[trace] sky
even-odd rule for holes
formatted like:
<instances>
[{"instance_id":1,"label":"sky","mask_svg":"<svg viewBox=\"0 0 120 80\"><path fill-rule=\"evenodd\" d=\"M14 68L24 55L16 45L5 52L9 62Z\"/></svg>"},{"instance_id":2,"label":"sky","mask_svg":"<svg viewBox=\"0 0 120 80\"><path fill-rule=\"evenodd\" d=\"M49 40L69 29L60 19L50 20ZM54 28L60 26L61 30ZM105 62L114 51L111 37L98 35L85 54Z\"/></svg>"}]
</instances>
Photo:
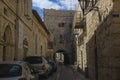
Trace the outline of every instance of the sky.
<instances>
[{"instance_id":1,"label":"sky","mask_svg":"<svg viewBox=\"0 0 120 80\"><path fill-rule=\"evenodd\" d=\"M50 9L63 10L75 10L78 2L78 0L32 0L33 9L37 10L37 11L43 20L44 16L43 15L44 12L43 9L45 8L46 9Z\"/></svg>"}]
</instances>

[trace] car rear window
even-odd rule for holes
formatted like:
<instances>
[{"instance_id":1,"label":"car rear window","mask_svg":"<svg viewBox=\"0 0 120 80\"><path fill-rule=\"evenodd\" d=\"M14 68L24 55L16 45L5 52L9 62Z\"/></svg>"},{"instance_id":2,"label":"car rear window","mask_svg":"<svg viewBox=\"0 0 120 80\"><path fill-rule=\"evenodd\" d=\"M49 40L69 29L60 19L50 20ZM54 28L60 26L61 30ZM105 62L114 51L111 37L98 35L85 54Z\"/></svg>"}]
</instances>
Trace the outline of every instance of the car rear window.
<instances>
[{"instance_id":1,"label":"car rear window","mask_svg":"<svg viewBox=\"0 0 120 80\"><path fill-rule=\"evenodd\" d=\"M42 57L27 57L23 60L31 64L38 64L42 63Z\"/></svg>"},{"instance_id":2,"label":"car rear window","mask_svg":"<svg viewBox=\"0 0 120 80\"><path fill-rule=\"evenodd\" d=\"M20 65L12 64L0 64L0 77L13 77L20 76L22 73L22 67Z\"/></svg>"}]
</instances>

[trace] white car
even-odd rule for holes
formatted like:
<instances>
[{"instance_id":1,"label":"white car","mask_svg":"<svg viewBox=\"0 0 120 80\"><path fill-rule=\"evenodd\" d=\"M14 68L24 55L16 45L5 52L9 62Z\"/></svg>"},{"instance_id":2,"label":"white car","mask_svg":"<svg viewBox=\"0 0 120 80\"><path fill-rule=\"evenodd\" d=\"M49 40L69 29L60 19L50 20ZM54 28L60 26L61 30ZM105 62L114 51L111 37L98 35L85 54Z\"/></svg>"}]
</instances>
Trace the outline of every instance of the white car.
<instances>
[{"instance_id":1,"label":"white car","mask_svg":"<svg viewBox=\"0 0 120 80\"><path fill-rule=\"evenodd\" d=\"M26 62L20 61L12 61L8 62L1 62L0 65L0 80L39 80L39 75L38 77L37 72L33 72L35 71L31 68L30 67Z\"/></svg>"},{"instance_id":2,"label":"white car","mask_svg":"<svg viewBox=\"0 0 120 80\"><path fill-rule=\"evenodd\" d=\"M51 67L46 59L42 56L26 56L28 57L24 58L24 62L25 61L31 64L35 69L39 71L39 75L41 76L48 77L48 76L50 73Z\"/></svg>"}]
</instances>

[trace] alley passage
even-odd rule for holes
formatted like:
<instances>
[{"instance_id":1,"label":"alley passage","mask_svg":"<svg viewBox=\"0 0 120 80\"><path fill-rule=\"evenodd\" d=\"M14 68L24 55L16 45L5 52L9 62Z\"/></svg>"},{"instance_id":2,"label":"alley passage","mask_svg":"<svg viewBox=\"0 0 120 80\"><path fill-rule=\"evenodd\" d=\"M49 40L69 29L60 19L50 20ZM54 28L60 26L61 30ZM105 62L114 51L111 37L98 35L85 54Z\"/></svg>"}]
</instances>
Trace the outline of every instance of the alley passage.
<instances>
[{"instance_id":1,"label":"alley passage","mask_svg":"<svg viewBox=\"0 0 120 80\"><path fill-rule=\"evenodd\" d=\"M75 78L73 72L69 66L61 66L61 70L60 75L58 80L75 80Z\"/></svg>"},{"instance_id":2,"label":"alley passage","mask_svg":"<svg viewBox=\"0 0 120 80\"><path fill-rule=\"evenodd\" d=\"M83 79L82 78L79 74L78 76L78 73L73 71L73 70L70 66L60 65L59 64L57 72L55 73L47 79L43 79L46 80L85 80Z\"/></svg>"}]
</instances>

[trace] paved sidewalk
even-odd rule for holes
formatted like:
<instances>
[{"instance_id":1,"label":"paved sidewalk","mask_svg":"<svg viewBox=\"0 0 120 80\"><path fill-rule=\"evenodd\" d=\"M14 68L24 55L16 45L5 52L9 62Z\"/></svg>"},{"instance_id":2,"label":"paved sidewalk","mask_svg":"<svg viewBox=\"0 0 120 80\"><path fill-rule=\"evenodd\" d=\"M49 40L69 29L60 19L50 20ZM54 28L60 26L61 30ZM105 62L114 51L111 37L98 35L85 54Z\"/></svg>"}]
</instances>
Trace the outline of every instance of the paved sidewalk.
<instances>
[{"instance_id":1,"label":"paved sidewalk","mask_svg":"<svg viewBox=\"0 0 120 80\"><path fill-rule=\"evenodd\" d=\"M77 71L77 69L74 65L70 65L70 67L72 70L74 74L75 78L75 80L91 80L87 78L84 76L84 75Z\"/></svg>"}]
</instances>

